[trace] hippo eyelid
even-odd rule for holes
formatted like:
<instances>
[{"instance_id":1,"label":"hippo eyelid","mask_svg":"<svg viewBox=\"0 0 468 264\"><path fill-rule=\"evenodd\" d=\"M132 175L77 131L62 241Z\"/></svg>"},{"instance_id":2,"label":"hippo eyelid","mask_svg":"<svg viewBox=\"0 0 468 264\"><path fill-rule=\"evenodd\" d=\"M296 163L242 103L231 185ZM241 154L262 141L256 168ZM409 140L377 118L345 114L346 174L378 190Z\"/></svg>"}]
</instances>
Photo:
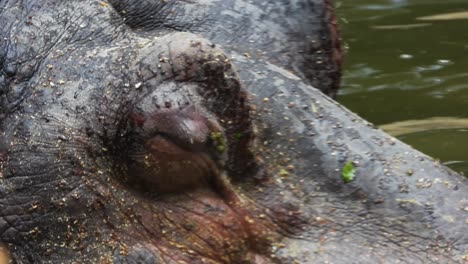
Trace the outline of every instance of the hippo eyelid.
<instances>
[{"instance_id":1,"label":"hippo eyelid","mask_svg":"<svg viewBox=\"0 0 468 264\"><path fill-rule=\"evenodd\" d=\"M191 142L184 142L184 140L180 138L176 138L178 137L176 135L163 132L159 132L155 131L151 136L151 138L157 137L161 137L166 140L170 141L177 145L179 147L185 150L190 150L189 146L190 145L186 144ZM190 139L192 140L191 137Z\"/></svg>"}]
</instances>

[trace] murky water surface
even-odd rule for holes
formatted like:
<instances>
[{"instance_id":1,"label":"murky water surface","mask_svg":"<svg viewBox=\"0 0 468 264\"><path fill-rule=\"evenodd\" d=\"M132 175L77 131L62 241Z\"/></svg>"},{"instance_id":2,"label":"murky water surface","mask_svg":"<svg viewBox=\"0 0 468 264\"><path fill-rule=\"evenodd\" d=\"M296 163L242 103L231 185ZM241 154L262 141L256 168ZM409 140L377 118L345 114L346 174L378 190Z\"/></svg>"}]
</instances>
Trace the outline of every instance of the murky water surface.
<instances>
[{"instance_id":1,"label":"murky water surface","mask_svg":"<svg viewBox=\"0 0 468 264\"><path fill-rule=\"evenodd\" d=\"M468 0L338 0L337 2L345 44L348 48L342 89L338 100L356 113L377 125L387 127L406 125L410 128L405 134L397 135L400 139L458 171L468 174ZM445 16L430 17L441 14Z\"/></svg>"}]
</instances>

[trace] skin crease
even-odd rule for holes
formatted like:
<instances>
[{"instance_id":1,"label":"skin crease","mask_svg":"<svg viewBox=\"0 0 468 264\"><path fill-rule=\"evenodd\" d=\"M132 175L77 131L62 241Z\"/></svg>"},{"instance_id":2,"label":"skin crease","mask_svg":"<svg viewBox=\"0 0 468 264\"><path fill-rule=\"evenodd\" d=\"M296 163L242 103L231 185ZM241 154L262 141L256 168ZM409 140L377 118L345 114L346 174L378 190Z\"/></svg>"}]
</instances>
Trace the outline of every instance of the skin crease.
<instances>
[{"instance_id":1,"label":"skin crease","mask_svg":"<svg viewBox=\"0 0 468 264\"><path fill-rule=\"evenodd\" d=\"M9 0L0 3L0 84L0 239L17 263L451 263L464 263L467 253L466 200L467 186L464 178L375 128L317 90L334 96L339 82L342 57L335 17L330 0L267 1L221 0L180 1L108 1L23 1ZM349 184L343 184L339 171L350 160L356 166L356 180Z\"/></svg>"}]
</instances>

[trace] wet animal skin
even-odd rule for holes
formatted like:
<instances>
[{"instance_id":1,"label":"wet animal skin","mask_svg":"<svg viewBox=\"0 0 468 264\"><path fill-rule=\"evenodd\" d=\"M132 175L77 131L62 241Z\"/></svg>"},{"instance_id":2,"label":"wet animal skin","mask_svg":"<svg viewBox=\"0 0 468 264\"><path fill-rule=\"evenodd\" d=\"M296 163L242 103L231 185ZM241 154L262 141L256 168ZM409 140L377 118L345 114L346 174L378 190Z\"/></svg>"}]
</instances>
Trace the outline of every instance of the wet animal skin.
<instances>
[{"instance_id":1,"label":"wet animal skin","mask_svg":"<svg viewBox=\"0 0 468 264\"><path fill-rule=\"evenodd\" d=\"M0 240L16 263L388 263L460 263L466 255L466 180L371 126L317 90L333 96L338 88L342 57L335 17L330 0L264 1L216 0L58 1L0 1L0 54ZM357 175L355 182L343 184L339 170L350 160L356 165Z\"/></svg>"}]
</instances>

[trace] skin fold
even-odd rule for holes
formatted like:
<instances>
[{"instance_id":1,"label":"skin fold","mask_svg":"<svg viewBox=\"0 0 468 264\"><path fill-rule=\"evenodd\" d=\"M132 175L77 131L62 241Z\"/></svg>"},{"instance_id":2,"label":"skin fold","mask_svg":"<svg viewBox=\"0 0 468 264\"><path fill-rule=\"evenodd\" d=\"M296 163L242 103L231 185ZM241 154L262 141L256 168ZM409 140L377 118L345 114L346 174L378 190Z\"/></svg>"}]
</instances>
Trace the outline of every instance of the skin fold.
<instances>
[{"instance_id":1,"label":"skin fold","mask_svg":"<svg viewBox=\"0 0 468 264\"><path fill-rule=\"evenodd\" d=\"M0 240L16 263L463 263L468 255L467 192L466 179L375 128L325 95L335 96L339 84L342 57L336 21L330 0L267 1L221 0L57 1L6 1L0 1L0 219ZM356 180L344 185L340 171L349 160L356 166Z\"/></svg>"}]
</instances>

